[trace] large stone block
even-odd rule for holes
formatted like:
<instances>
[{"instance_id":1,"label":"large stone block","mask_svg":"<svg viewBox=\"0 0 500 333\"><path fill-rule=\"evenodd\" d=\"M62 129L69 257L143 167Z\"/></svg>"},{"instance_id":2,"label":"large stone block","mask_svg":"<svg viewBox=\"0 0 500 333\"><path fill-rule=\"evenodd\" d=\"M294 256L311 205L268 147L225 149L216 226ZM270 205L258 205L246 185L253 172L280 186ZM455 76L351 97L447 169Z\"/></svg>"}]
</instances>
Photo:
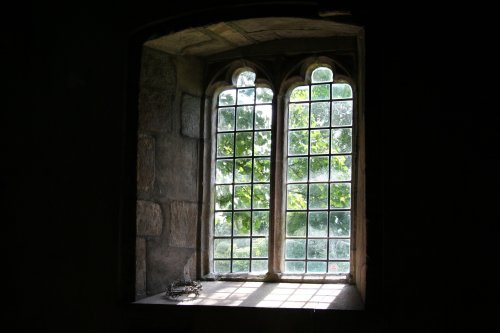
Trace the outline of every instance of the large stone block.
<instances>
[{"instance_id":1,"label":"large stone block","mask_svg":"<svg viewBox=\"0 0 500 333\"><path fill-rule=\"evenodd\" d=\"M153 295L165 291L170 282L181 279L185 279L185 273L192 274L192 264L194 260L195 250L193 249L174 247L169 247L167 243L161 239L152 239L147 242L147 265L148 269L147 274L147 295Z\"/></svg>"},{"instance_id":2,"label":"large stone block","mask_svg":"<svg viewBox=\"0 0 500 333\"><path fill-rule=\"evenodd\" d=\"M169 242L170 246L178 247L195 248L196 246L197 223L198 217L198 204L178 201L171 201L170 218Z\"/></svg>"},{"instance_id":3,"label":"large stone block","mask_svg":"<svg viewBox=\"0 0 500 333\"><path fill-rule=\"evenodd\" d=\"M136 238L136 278L135 291L136 299L142 298L146 296L146 242L144 238Z\"/></svg>"},{"instance_id":4,"label":"large stone block","mask_svg":"<svg viewBox=\"0 0 500 333\"><path fill-rule=\"evenodd\" d=\"M190 56L181 56L175 57L175 63L177 75L177 84L178 90L193 96L202 96L206 89L206 87L203 82L204 82L204 72L205 68L204 64L198 57Z\"/></svg>"},{"instance_id":5,"label":"large stone block","mask_svg":"<svg viewBox=\"0 0 500 333\"><path fill-rule=\"evenodd\" d=\"M170 56L162 52L145 47L143 51L140 79L139 104L139 127L140 131L169 132L172 130L173 114L173 104L176 88L176 70L174 62Z\"/></svg>"},{"instance_id":6,"label":"large stone block","mask_svg":"<svg viewBox=\"0 0 500 333\"><path fill-rule=\"evenodd\" d=\"M143 87L141 90L139 97L139 130L143 132L171 132L172 130L174 114L173 115L174 105L174 95L173 90L176 87L170 87L163 90Z\"/></svg>"},{"instance_id":7,"label":"large stone block","mask_svg":"<svg viewBox=\"0 0 500 333\"><path fill-rule=\"evenodd\" d=\"M194 202L198 200L198 144L195 140L168 135L157 137L156 166L155 196L159 201L172 200L189 201Z\"/></svg>"},{"instance_id":8,"label":"large stone block","mask_svg":"<svg viewBox=\"0 0 500 333\"><path fill-rule=\"evenodd\" d=\"M200 106L201 102L200 97L192 96L188 94L182 94L181 115L181 131L182 135L193 138L200 138Z\"/></svg>"},{"instance_id":9,"label":"large stone block","mask_svg":"<svg viewBox=\"0 0 500 333\"><path fill-rule=\"evenodd\" d=\"M147 47L143 47L142 54L141 64L140 83L141 87L152 87L160 90L167 87L175 87L176 83L176 74L175 67L172 56L160 51Z\"/></svg>"},{"instance_id":10,"label":"large stone block","mask_svg":"<svg viewBox=\"0 0 500 333\"><path fill-rule=\"evenodd\" d=\"M137 219L137 236L158 236L162 233L163 218L161 208L159 204L147 201L138 200L136 213Z\"/></svg>"},{"instance_id":11,"label":"large stone block","mask_svg":"<svg viewBox=\"0 0 500 333\"><path fill-rule=\"evenodd\" d=\"M155 139L150 136L141 136L138 138L137 165L137 189L140 195L146 195L152 191L153 189L155 173Z\"/></svg>"}]
</instances>

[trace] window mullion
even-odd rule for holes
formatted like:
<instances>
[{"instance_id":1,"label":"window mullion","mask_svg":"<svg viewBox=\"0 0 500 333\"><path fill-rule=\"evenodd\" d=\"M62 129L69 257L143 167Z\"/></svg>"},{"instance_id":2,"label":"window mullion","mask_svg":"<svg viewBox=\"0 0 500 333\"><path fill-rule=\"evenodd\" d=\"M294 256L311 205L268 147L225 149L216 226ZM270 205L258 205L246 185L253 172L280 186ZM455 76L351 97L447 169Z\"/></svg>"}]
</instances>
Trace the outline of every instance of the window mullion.
<instances>
[{"instance_id":1,"label":"window mullion","mask_svg":"<svg viewBox=\"0 0 500 333\"><path fill-rule=\"evenodd\" d=\"M282 270L283 264L282 259L283 255L283 233L284 229L283 204L284 170L283 166L284 154L286 143L284 139L285 123L285 111L286 103L283 103L284 100L282 95L275 95L273 99L272 108L272 127L271 170L271 175L270 179L271 183L270 221L269 244L269 261L268 270L270 279L277 279L277 274Z\"/></svg>"}]
</instances>

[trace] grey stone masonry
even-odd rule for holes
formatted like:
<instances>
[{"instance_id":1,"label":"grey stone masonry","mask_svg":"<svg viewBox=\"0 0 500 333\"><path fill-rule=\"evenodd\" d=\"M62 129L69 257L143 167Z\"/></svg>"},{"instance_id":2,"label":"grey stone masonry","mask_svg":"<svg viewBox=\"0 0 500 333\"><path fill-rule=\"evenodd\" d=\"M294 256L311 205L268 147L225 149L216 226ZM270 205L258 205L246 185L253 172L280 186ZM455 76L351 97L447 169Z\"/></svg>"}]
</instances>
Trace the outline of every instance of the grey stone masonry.
<instances>
[{"instance_id":1,"label":"grey stone masonry","mask_svg":"<svg viewBox=\"0 0 500 333\"><path fill-rule=\"evenodd\" d=\"M155 141L154 137L141 135L138 139L137 164L137 188L139 196L149 194L153 190L155 175Z\"/></svg>"},{"instance_id":2,"label":"grey stone masonry","mask_svg":"<svg viewBox=\"0 0 500 333\"><path fill-rule=\"evenodd\" d=\"M145 47L143 50L143 57L142 61L139 100L139 130L142 132L170 132L172 129L172 112L175 95L176 83L176 73L175 66L171 57L165 53Z\"/></svg>"},{"instance_id":3,"label":"grey stone masonry","mask_svg":"<svg viewBox=\"0 0 500 333\"><path fill-rule=\"evenodd\" d=\"M136 297L146 297L146 240L143 238L136 238Z\"/></svg>"},{"instance_id":4,"label":"grey stone masonry","mask_svg":"<svg viewBox=\"0 0 500 333\"><path fill-rule=\"evenodd\" d=\"M154 239L148 240L147 245L147 294L150 295L165 291L170 282L184 278L186 273L187 267L192 261L191 259L195 253L195 249L175 247L169 247L162 239Z\"/></svg>"},{"instance_id":5,"label":"grey stone masonry","mask_svg":"<svg viewBox=\"0 0 500 333\"><path fill-rule=\"evenodd\" d=\"M178 201L172 201L171 203L169 245L174 247L195 248L196 246L196 239L198 212L198 204Z\"/></svg>"},{"instance_id":6,"label":"grey stone masonry","mask_svg":"<svg viewBox=\"0 0 500 333\"><path fill-rule=\"evenodd\" d=\"M148 47L175 55L182 55L209 56L232 49L268 41L287 38L313 38L335 36L353 36L359 32L360 28L354 25L335 22L328 20L313 20L305 18L291 18L267 17L269 18L246 19L227 22L222 22L202 27L188 29L145 42Z\"/></svg>"},{"instance_id":7,"label":"grey stone masonry","mask_svg":"<svg viewBox=\"0 0 500 333\"><path fill-rule=\"evenodd\" d=\"M137 202L137 236L158 236L161 234L163 221L161 208L159 204L151 202L139 200Z\"/></svg>"},{"instance_id":8,"label":"grey stone masonry","mask_svg":"<svg viewBox=\"0 0 500 333\"><path fill-rule=\"evenodd\" d=\"M157 137L157 144L156 169L155 200L161 202L165 202L165 200L177 200L195 202L198 198L198 144L197 140L190 139L172 135L168 136L166 135Z\"/></svg>"},{"instance_id":9,"label":"grey stone masonry","mask_svg":"<svg viewBox=\"0 0 500 333\"><path fill-rule=\"evenodd\" d=\"M181 131L182 135L193 138L200 138L200 98L186 94L182 94L181 115Z\"/></svg>"}]
</instances>

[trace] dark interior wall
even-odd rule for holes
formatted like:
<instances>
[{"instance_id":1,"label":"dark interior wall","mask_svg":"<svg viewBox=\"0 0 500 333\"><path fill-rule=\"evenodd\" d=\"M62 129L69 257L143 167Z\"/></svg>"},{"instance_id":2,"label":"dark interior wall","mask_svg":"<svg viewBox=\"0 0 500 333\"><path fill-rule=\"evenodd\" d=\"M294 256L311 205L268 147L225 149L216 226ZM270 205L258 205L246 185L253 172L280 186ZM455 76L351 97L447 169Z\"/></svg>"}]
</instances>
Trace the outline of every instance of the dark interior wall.
<instances>
[{"instance_id":1,"label":"dark interior wall","mask_svg":"<svg viewBox=\"0 0 500 333\"><path fill-rule=\"evenodd\" d=\"M226 19L271 15L312 16L320 9L350 6L326 1L303 3L287 2L286 6L251 6L245 1L210 1L193 12L193 1L174 2L134 1L121 5L74 1L63 4L36 3L27 8L21 2L9 12L16 22L5 24L4 81L8 87L2 115L2 207L5 236L2 242L8 281L6 301L15 303L4 312L18 331L71 331L75 332L156 331L173 324L173 331L201 331L203 319L212 327L228 316L233 324L251 314L254 324L276 326L286 322L291 330L323 331L339 327L348 331L419 331L435 327L460 327L467 318L461 316L463 300L480 294L482 300L498 300L497 287L498 219L487 207L497 207L495 190L498 186L498 132L493 112L480 99L473 110L459 107L481 87L457 85L457 68L465 63L457 38L474 38L452 20L459 15L449 8L441 10L406 6L351 7L354 21L366 26L366 115L368 251L367 292L367 311L362 314L248 310L220 310L130 309L125 303L133 297L134 255L133 238L135 215L135 143L130 130L137 127L135 97L140 55L133 46L147 33L161 33ZM488 56L477 59L478 72L484 72ZM137 31L141 27L170 16L172 20ZM475 327L487 326L489 316L481 316ZM220 4L227 6L205 12L200 10ZM150 329L131 329L141 323ZM186 320L182 326L175 318ZM488 307L480 309L488 315ZM474 82L470 73L467 82Z\"/></svg>"}]
</instances>

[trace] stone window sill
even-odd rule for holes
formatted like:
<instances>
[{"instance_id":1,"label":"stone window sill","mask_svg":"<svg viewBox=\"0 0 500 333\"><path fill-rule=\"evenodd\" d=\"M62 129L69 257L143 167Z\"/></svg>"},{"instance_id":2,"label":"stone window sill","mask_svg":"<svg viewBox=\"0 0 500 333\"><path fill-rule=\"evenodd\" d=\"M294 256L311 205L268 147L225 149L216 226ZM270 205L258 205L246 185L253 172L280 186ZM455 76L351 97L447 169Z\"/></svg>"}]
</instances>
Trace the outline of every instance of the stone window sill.
<instances>
[{"instance_id":1,"label":"stone window sill","mask_svg":"<svg viewBox=\"0 0 500 333\"><path fill-rule=\"evenodd\" d=\"M191 306L220 306L239 307L312 309L330 310L363 310L364 306L360 294L354 285L335 283L326 284L306 283L276 283L266 282L202 281L203 289L198 297L183 301L177 301L167 298L163 292L137 301L133 304L149 304Z\"/></svg>"}]
</instances>

